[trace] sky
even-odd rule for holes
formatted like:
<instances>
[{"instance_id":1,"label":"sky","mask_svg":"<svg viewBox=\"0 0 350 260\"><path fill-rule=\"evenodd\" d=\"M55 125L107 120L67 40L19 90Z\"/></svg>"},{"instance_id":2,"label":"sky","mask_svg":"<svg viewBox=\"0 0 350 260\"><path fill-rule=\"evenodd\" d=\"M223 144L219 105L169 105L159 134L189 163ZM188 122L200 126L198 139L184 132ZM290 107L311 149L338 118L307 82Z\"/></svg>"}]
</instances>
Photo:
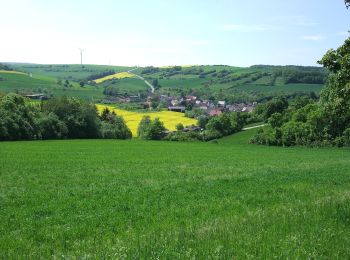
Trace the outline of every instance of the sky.
<instances>
[{"instance_id":1,"label":"sky","mask_svg":"<svg viewBox=\"0 0 350 260\"><path fill-rule=\"evenodd\" d=\"M281 65L316 65L328 49L340 46L349 35L350 23L350 10L345 9L344 0L252 0L248 1L236 0L126 0L49 0L0 0L0 62L24 62L48 64L76 64L80 62L79 48L84 49L83 60L85 64L124 65L132 66L201 65L221 64L244 67L258 64Z\"/></svg>"}]
</instances>

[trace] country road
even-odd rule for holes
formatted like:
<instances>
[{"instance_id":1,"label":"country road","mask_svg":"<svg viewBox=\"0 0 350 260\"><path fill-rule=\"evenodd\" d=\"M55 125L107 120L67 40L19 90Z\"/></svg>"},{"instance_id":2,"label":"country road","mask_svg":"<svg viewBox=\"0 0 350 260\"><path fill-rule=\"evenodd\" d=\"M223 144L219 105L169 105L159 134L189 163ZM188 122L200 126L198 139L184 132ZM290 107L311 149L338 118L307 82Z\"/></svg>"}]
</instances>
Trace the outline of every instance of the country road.
<instances>
[{"instance_id":1,"label":"country road","mask_svg":"<svg viewBox=\"0 0 350 260\"><path fill-rule=\"evenodd\" d=\"M153 85L146 80L146 79L141 76L140 76L136 74L131 72L137 69L139 68L135 68L130 70L127 72L133 75L141 80L142 80L146 83L145 84L149 86L151 90L151 93L154 93L155 89Z\"/></svg>"},{"instance_id":2,"label":"country road","mask_svg":"<svg viewBox=\"0 0 350 260\"><path fill-rule=\"evenodd\" d=\"M242 129L243 131L252 129L257 128L259 128L264 126L267 124L263 124L261 125L254 126L250 127L247 127Z\"/></svg>"}]
</instances>

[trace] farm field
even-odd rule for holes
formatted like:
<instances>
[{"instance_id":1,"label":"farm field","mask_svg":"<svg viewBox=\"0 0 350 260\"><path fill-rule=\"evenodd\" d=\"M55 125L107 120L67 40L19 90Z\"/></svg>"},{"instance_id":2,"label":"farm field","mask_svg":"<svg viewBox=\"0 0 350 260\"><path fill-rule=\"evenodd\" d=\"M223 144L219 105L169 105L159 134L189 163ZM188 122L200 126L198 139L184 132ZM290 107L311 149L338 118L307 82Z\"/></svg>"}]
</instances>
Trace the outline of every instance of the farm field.
<instances>
[{"instance_id":1,"label":"farm field","mask_svg":"<svg viewBox=\"0 0 350 260\"><path fill-rule=\"evenodd\" d=\"M247 141L255 130L243 132L223 139L216 143L186 143L131 140L126 141L102 140L0 142L0 258L8 259L29 258L47 258L174 259L203 258L232 259L312 258L345 259L350 255L350 171L350 150L331 148L316 149L300 148L282 148L248 145Z\"/></svg>"},{"instance_id":2,"label":"farm field","mask_svg":"<svg viewBox=\"0 0 350 260\"><path fill-rule=\"evenodd\" d=\"M36 93L40 93L44 92L56 96L65 96L63 95L73 96L88 100L92 100L95 98L100 98L104 97L103 93L103 89L92 86L87 85L83 88L76 83L71 81L72 87L68 88L63 87L58 85L56 79L50 76L39 74L33 74L31 78L28 74L17 72L16 73L12 72L11 73L7 72L0 71L0 92L23 92L28 93L32 92Z\"/></svg>"},{"instance_id":3,"label":"farm field","mask_svg":"<svg viewBox=\"0 0 350 260\"><path fill-rule=\"evenodd\" d=\"M128 72L121 72L111 75L107 76L94 80L94 82L96 82L98 84L108 80L115 79L132 78L134 77L134 75Z\"/></svg>"},{"instance_id":4,"label":"farm field","mask_svg":"<svg viewBox=\"0 0 350 260\"><path fill-rule=\"evenodd\" d=\"M96 105L99 111L102 112L104 108L108 107L109 109L114 111L118 115L123 117L127 125L132 132L133 137L137 137L137 129L140 122L143 116L149 115L153 121L155 118L159 118L163 122L165 127L169 130L175 130L177 124L181 123L185 126L196 125L197 120L191 118L185 117L183 113L177 112L165 111L145 113L134 112L125 110L117 109L111 106L101 105Z\"/></svg>"},{"instance_id":5,"label":"farm field","mask_svg":"<svg viewBox=\"0 0 350 260\"><path fill-rule=\"evenodd\" d=\"M100 73L104 71L111 70L118 72L126 71L132 69L129 67L118 66L100 65L84 65L83 69L81 65L61 64L53 64L49 65L39 64L12 63L11 63L9 65L15 69L18 70L40 75L44 75L49 77L65 79L76 80L80 80L85 78L93 74Z\"/></svg>"}]
</instances>

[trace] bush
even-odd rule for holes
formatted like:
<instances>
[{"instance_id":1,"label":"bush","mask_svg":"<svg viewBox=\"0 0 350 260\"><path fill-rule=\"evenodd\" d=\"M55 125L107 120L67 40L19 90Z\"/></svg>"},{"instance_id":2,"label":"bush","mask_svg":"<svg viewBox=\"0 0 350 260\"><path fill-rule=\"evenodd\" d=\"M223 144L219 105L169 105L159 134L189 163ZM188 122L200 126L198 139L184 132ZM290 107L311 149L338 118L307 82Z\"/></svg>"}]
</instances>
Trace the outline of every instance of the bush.
<instances>
[{"instance_id":1,"label":"bush","mask_svg":"<svg viewBox=\"0 0 350 260\"><path fill-rule=\"evenodd\" d=\"M132 135L131 131L126 124L123 118L115 114L114 111L112 112L107 108L105 108L101 114L100 118L101 118L102 122L101 123L101 136L102 138L111 139L129 139L133 136Z\"/></svg>"},{"instance_id":2,"label":"bush","mask_svg":"<svg viewBox=\"0 0 350 260\"><path fill-rule=\"evenodd\" d=\"M160 140L165 137L165 133L166 129L164 126L163 122L162 122L157 118L153 120L151 120L149 116L144 116L139 124L137 132L140 139L151 140Z\"/></svg>"},{"instance_id":3,"label":"bush","mask_svg":"<svg viewBox=\"0 0 350 260\"><path fill-rule=\"evenodd\" d=\"M39 111L26 103L24 98L16 94L9 94L1 98L0 103L0 140L25 140L36 139L40 137L40 131L37 126L35 122L35 116Z\"/></svg>"},{"instance_id":4,"label":"bush","mask_svg":"<svg viewBox=\"0 0 350 260\"><path fill-rule=\"evenodd\" d=\"M40 130L41 138L44 139L59 139L64 138L68 135L68 130L66 124L60 120L59 119L54 113L50 113L46 115L43 115L39 118L38 118L36 122Z\"/></svg>"},{"instance_id":5,"label":"bush","mask_svg":"<svg viewBox=\"0 0 350 260\"><path fill-rule=\"evenodd\" d=\"M53 113L57 115L59 119L65 123L68 129L68 138L98 138L100 135L100 126L98 118L97 110L95 105L79 99L71 97L60 97L62 98L52 99L44 103L43 107L43 111L49 113Z\"/></svg>"}]
</instances>

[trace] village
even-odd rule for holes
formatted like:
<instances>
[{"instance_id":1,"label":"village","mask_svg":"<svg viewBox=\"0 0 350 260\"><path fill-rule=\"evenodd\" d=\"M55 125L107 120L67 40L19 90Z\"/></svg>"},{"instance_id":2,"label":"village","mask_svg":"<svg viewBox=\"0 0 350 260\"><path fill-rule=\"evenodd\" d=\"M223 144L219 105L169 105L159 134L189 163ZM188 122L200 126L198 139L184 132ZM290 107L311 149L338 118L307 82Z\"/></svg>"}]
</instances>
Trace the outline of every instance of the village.
<instances>
[{"instance_id":1,"label":"village","mask_svg":"<svg viewBox=\"0 0 350 260\"><path fill-rule=\"evenodd\" d=\"M219 101L203 99L192 95L188 95L183 97L175 96L162 95L156 96L157 95L150 96L143 98L139 95L134 96L130 96L126 98L115 98L109 99L108 98L109 102L124 103L140 103L144 109L148 109L153 110L157 108L166 109L170 111L184 113L188 111L195 110L199 113L204 115L211 116L217 116L225 112L239 112L248 113L252 112L258 103L256 102L229 103L223 100L217 100ZM157 103L157 106L153 105Z\"/></svg>"}]
</instances>

